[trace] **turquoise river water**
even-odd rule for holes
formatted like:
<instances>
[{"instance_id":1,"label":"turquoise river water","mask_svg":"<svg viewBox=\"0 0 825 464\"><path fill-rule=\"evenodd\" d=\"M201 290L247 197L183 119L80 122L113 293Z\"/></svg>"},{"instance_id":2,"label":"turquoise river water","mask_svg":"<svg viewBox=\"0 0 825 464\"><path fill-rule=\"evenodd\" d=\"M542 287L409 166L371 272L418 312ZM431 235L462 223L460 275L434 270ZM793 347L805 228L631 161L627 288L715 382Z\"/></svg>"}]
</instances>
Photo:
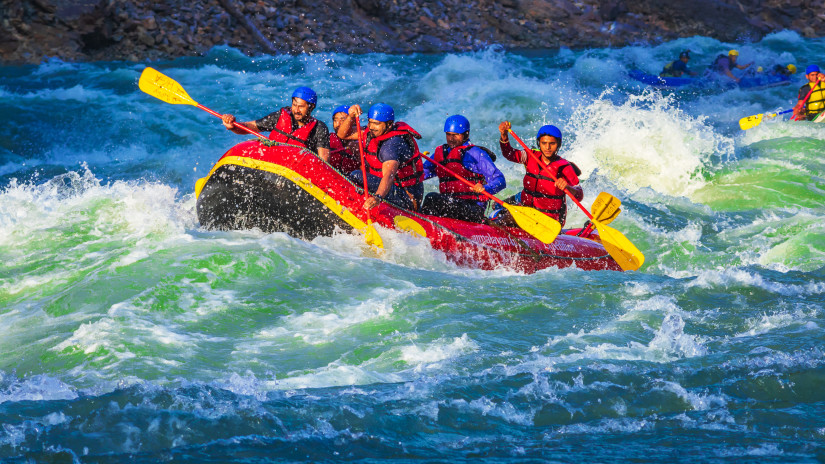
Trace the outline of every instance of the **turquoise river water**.
<instances>
[{"instance_id":1,"label":"turquoise river water","mask_svg":"<svg viewBox=\"0 0 825 464\"><path fill-rule=\"evenodd\" d=\"M625 77L632 68L656 73L685 47L693 50L691 66L698 68L735 45L697 36L653 47L508 53L494 48L475 53L407 56L329 54L248 58L230 49L216 48L206 56L165 62L72 64L53 60L37 66L0 67L0 462L491 462L822 462L825 452L825 125L775 118L745 132L736 123L746 115L792 108L804 78L796 73L792 85L755 90L656 91ZM137 90L138 75L148 64L178 81L195 100L212 109L254 120L284 105L295 86L308 84L320 92L317 116L331 125L331 109L340 104L386 102L423 134L423 149L443 144L443 118L458 112L470 117L474 142L497 149L497 124L506 118L525 139L544 123L558 124L566 134L561 154L581 166L587 206L601 190L621 198L623 212L612 225L644 252L647 261L637 273L548 269L528 276L506 269L486 271L459 267L414 237L382 229L387 252L379 259L365 251L360 236L343 234L307 242L279 233L209 231L198 225L193 185L230 146L248 138L227 132L216 118L191 106L166 104ZM824 41L782 32L739 48L741 61L763 66L792 63L801 69L822 57ZM502 159L498 162L509 183L502 197L518 191L523 169ZM574 210L567 225L583 224L585 216Z\"/></svg>"}]
</instances>

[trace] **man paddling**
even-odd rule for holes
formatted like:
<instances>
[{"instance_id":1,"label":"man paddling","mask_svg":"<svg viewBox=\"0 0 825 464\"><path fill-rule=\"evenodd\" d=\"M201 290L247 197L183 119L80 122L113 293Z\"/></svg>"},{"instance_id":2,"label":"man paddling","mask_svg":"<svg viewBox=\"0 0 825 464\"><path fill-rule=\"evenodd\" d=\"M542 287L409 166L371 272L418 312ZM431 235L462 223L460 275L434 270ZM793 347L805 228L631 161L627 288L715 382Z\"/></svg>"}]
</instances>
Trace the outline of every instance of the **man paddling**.
<instances>
[{"instance_id":1,"label":"man paddling","mask_svg":"<svg viewBox=\"0 0 825 464\"><path fill-rule=\"evenodd\" d=\"M583 197L583 191L579 184L578 176L581 172L575 164L569 162L558 155L558 151L562 143L562 133L556 126L550 125L542 126L537 133L536 139L539 145L539 150L532 150L536 156L530 156L526 151L516 150L510 145L508 134L511 127L510 122L504 121L499 125L500 135L500 146L504 157L513 162L525 165L527 170L523 180L523 192L505 201L512 204L520 201L521 205L535 208L548 216L557 220L563 226L565 222L567 210L565 189L569 190L577 200L581 201ZM557 177L555 181L543 171L545 166ZM539 158L541 163L536 162Z\"/></svg>"},{"instance_id":2,"label":"man paddling","mask_svg":"<svg viewBox=\"0 0 825 464\"><path fill-rule=\"evenodd\" d=\"M342 105L335 108L332 113L333 121L333 132L329 134L330 150L330 156L329 163L337 170L347 175L352 171L360 168L360 157L357 140L343 140L337 135L337 131L348 117L349 106ZM351 124L350 133L356 133L356 127Z\"/></svg>"},{"instance_id":3,"label":"man paddling","mask_svg":"<svg viewBox=\"0 0 825 464\"><path fill-rule=\"evenodd\" d=\"M806 67L806 79L809 81L799 89L798 96L798 102L794 109L794 114L793 119L800 120L812 120L816 118L819 113L825 110L825 76L817 65L813 64Z\"/></svg>"},{"instance_id":4,"label":"man paddling","mask_svg":"<svg viewBox=\"0 0 825 464\"><path fill-rule=\"evenodd\" d=\"M440 167L426 159L423 164L425 180L434 176L439 178L439 192L432 192L427 195L421 208L421 213L436 216L449 217L471 222L483 222L488 199L483 193L495 194L505 188L506 184L504 176L494 163L495 155L486 148L474 145L469 142L470 124L466 117L454 114L446 119L444 129L447 143L435 149L433 157ZM475 184L472 188L441 167L446 168Z\"/></svg>"},{"instance_id":5,"label":"man paddling","mask_svg":"<svg viewBox=\"0 0 825 464\"><path fill-rule=\"evenodd\" d=\"M364 141L368 188L372 194L365 200L364 208L371 209L378 205L383 199L404 209L417 210L423 198L423 168L419 150L416 140L421 138L420 134L407 124L401 121L395 121L394 109L389 104L377 103L368 108L368 132ZM337 133L343 140L358 140L357 129L354 134L352 129L362 111L358 104L350 107L348 111L349 116L340 126ZM363 182L362 171L356 170L349 175L359 185Z\"/></svg>"},{"instance_id":6,"label":"man paddling","mask_svg":"<svg viewBox=\"0 0 825 464\"><path fill-rule=\"evenodd\" d=\"M690 59L690 50L685 50L680 53L678 60L673 61L665 66L660 74L660 77L682 77L684 73L695 77L698 73L688 70L687 64Z\"/></svg>"},{"instance_id":7,"label":"man paddling","mask_svg":"<svg viewBox=\"0 0 825 464\"><path fill-rule=\"evenodd\" d=\"M304 147L315 153L325 161L329 162L329 132L326 125L311 116L317 102L317 95L313 90L307 87L299 87L292 93L291 107L284 107L258 120L236 123L258 132L271 131L269 138L277 142L287 144ZM240 134L248 133L234 126L236 119L233 114L225 114L221 116L223 123L228 130Z\"/></svg>"},{"instance_id":8,"label":"man paddling","mask_svg":"<svg viewBox=\"0 0 825 464\"><path fill-rule=\"evenodd\" d=\"M729 51L727 55L723 54L718 55L717 57L707 70L709 75L717 74L726 76L738 83L741 80L731 73L734 68L743 70L751 66L753 62L749 63L746 65L738 65L737 63L739 52L735 49Z\"/></svg>"}]
</instances>

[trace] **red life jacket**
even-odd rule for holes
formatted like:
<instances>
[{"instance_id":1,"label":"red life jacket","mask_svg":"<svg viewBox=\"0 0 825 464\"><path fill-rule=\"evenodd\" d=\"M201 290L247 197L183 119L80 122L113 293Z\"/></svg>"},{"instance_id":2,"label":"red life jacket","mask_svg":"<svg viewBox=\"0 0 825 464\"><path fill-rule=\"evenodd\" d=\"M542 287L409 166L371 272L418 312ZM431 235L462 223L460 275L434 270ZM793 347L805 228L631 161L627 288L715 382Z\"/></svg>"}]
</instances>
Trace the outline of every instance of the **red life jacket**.
<instances>
[{"instance_id":1,"label":"red life jacket","mask_svg":"<svg viewBox=\"0 0 825 464\"><path fill-rule=\"evenodd\" d=\"M380 136L374 137L368 133L366 140L365 159L369 173L378 177L382 177L382 163L378 157L378 153L382 144L387 140L393 137L402 137L406 143L412 146L413 156L400 164L396 175L395 184L405 188L413 186L423 181L423 165L416 139L420 139L422 136L406 123L398 121L387 132Z\"/></svg>"},{"instance_id":2,"label":"red life jacket","mask_svg":"<svg viewBox=\"0 0 825 464\"><path fill-rule=\"evenodd\" d=\"M360 156L354 154L344 146L343 141L334 133L329 133L330 151L330 164L339 171L346 174L360 168Z\"/></svg>"},{"instance_id":3,"label":"red life jacket","mask_svg":"<svg viewBox=\"0 0 825 464\"><path fill-rule=\"evenodd\" d=\"M436 149L433 160L437 162L436 169L436 173L439 179L439 189L440 193L450 195L460 199L480 201L487 201L487 196L473 192L472 188L438 165L442 165L474 184L479 183L483 184L485 179L483 175L471 171L463 166L463 157L467 150L475 146L471 144L463 145L450 150L448 145L444 144ZM447 153L445 157L445 150Z\"/></svg>"},{"instance_id":4,"label":"red life jacket","mask_svg":"<svg viewBox=\"0 0 825 464\"><path fill-rule=\"evenodd\" d=\"M309 117L309 121L303 126L298 128L294 131L292 129L292 116L290 107L285 107L280 109L280 115L275 129L270 133L269 138L277 142L282 143L299 146L307 148L307 141L310 134L317 124L317 120Z\"/></svg>"},{"instance_id":5,"label":"red life jacket","mask_svg":"<svg viewBox=\"0 0 825 464\"><path fill-rule=\"evenodd\" d=\"M528 155L526 164L527 172L523 180L523 191L521 195L521 203L525 206L532 207L557 220L564 226L567 211L566 202L566 194L555 186L555 181L550 177L542 174L542 166L534 159L541 156L541 152L535 151L536 157ZM562 176L563 169L568 166L573 166L566 160L559 157L554 157L557 158L548 165L548 169L555 174L557 178ZM567 181L572 184L572 180L564 176Z\"/></svg>"}]
</instances>

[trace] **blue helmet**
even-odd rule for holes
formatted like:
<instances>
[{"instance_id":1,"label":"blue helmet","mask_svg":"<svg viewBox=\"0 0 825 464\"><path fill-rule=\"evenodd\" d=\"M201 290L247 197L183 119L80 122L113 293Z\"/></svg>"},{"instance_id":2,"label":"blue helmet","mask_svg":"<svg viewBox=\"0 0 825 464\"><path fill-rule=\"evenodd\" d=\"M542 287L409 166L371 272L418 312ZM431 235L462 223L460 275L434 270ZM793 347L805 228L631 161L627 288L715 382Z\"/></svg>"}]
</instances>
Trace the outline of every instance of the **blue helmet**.
<instances>
[{"instance_id":1,"label":"blue helmet","mask_svg":"<svg viewBox=\"0 0 825 464\"><path fill-rule=\"evenodd\" d=\"M445 122L444 132L450 132L460 134L470 131L470 124L467 118L461 115L454 115L448 117Z\"/></svg>"},{"instance_id":2,"label":"blue helmet","mask_svg":"<svg viewBox=\"0 0 825 464\"><path fill-rule=\"evenodd\" d=\"M305 101L310 104L315 105L317 102L317 93L310 88L302 86L297 88L292 94L292 98L299 98Z\"/></svg>"},{"instance_id":3,"label":"blue helmet","mask_svg":"<svg viewBox=\"0 0 825 464\"><path fill-rule=\"evenodd\" d=\"M562 141L562 134L559 128L553 125L543 125L539 130L536 137L538 141L543 136L551 136L557 138L560 145Z\"/></svg>"},{"instance_id":4,"label":"blue helmet","mask_svg":"<svg viewBox=\"0 0 825 464\"><path fill-rule=\"evenodd\" d=\"M807 66L805 74L807 74L805 75L815 72L819 73L820 72L821 72L820 68L816 65L814 64Z\"/></svg>"},{"instance_id":5,"label":"blue helmet","mask_svg":"<svg viewBox=\"0 0 825 464\"><path fill-rule=\"evenodd\" d=\"M368 114L368 118L381 122L394 121L394 112L393 108L389 105L384 103L377 103L372 105L369 109Z\"/></svg>"},{"instance_id":6,"label":"blue helmet","mask_svg":"<svg viewBox=\"0 0 825 464\"><path fill-rule=\"evenodd\" d=\"M333 120L337 113L348 113L348 111L350 107L347 105L340 105L333 110L332 114Z\"/></svg>"}]
</instances>

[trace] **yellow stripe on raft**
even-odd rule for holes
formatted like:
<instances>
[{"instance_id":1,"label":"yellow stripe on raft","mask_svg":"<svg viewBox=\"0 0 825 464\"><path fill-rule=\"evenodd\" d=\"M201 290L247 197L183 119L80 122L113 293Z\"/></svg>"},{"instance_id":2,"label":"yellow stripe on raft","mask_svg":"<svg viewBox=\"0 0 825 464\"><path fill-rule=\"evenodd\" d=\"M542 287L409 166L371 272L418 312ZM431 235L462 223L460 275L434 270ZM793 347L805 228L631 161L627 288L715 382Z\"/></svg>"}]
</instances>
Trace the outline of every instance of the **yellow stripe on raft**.
<instances>
[{"instance_id":1,"label":"yellow stripe on raft","mask_svg":"<svg viewBox=\"0 0 825 464\"><path fill-rule=\"evenodd\" d=\"M427 237L425 229L416 221L411 218L399 215L396 215L393 219L395 225L398 229L413 233L425 238Z\"/></svg>"},{"instance_id":2,"label":"yellow stripe on raft","mask_svg":"<svg viewBox=\"0 0 825 464\"><path fill-rule=\"evenodd\" d=\"M272 173L288 179L310 194L353 228L366 232L367 225L334 199L301 175L285 167L273 163L236 156L226 156L215 165L207 176L196 181L195 190L196 197L199 197L205 184L218 168L225 165L235 165Z\"/></svg>"}]
</instances>

